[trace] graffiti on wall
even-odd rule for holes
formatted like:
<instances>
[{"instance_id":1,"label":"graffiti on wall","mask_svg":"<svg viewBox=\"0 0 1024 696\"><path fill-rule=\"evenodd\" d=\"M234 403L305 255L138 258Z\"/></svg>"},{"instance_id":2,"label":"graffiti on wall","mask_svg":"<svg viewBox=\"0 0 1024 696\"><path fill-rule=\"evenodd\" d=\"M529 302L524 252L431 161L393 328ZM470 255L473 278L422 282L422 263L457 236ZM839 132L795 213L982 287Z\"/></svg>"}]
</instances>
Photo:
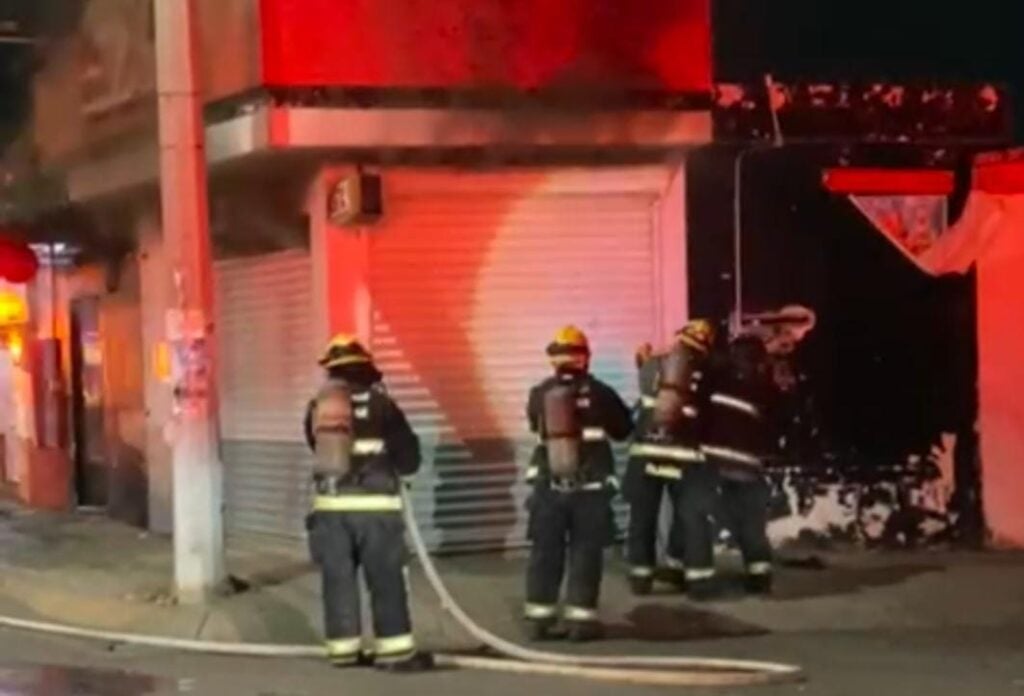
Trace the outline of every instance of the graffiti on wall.
<instances>
[{"instance_id":1,"label":"graffiti on wall","mask_svg":"<svg viewBox=\"0 0 1024 696\"><path fill-rule=\"evenodd\" d=\"M772 374L780 399L779 410L786 415L781 419L780 456L770 474L772 497L769 534L776 545L802 541L840 540L872 546L916 546L948 539L957 521L952 503L955 491L954 458L957 436L951 433L939 433L925 452L909 453L903 461L886 466L860 461L856 453L839 457L820 444L812 395L795 349L817 325L816 313L810 308L790 304L777 310L742 315L739 332L761 337L768 350Z\"/></svg>"},{"instance_id":2,"label":"graffiti on wall","mask_svg":"<svg viewBox=\"0 0 1024 696\"><path fill-rule=\"evenodd\" d=\"M838 465L834 462L825 467L787 467L774 470L770 475L773 491L769 534L775 544L803 541L835 540L872 546L915 547L948 540L954 531L958 514L953 510L955 434L942 433L926 454L910 454L904 462L890 467Z\"/></svg>"}]
</instances>

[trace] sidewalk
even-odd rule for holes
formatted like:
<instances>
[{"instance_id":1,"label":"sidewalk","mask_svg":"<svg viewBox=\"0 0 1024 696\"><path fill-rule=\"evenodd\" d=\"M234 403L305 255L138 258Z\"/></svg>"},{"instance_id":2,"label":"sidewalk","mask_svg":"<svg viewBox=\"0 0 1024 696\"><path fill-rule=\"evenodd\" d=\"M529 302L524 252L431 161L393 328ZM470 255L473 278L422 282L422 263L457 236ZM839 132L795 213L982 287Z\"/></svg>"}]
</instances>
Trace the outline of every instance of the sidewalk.
<instances>
[{"instance_id":1,"label":"sidewalk","mask_svg":"<svg viewBox=\"0 0 1024 696\"><path fill-rule=\"evenodd\" d=\"M149 535L102 517L61 515L23 510L7 503L0 505L0 614L109 630L221 641L316 644L320 642L319 581L300 544L295 552L232 548L227 559L236 590L202 608L176 605L170 593L172 563L170 539ZM821 555L825 568L812 569L784 562L779 570L776 596L766 600L737 597L699 606L675 595L659 594L637 601L627 593L622 562L616 557L609 560L601 607L611 640L594 649L612 649L622 641L668 642L787 632L872 630L876 629L1024 626L1024 555L950 552L851 552ZM519 621L524 555L520 554L441 558L438 566L456 598L487 628L514 641L524 638ZM469 649L476 646L442 611L415 564L411 571L414 624L421 644L436 649ZM783 557L792 559L800 555L789 551Z\"/></svg>"}]
</instances>

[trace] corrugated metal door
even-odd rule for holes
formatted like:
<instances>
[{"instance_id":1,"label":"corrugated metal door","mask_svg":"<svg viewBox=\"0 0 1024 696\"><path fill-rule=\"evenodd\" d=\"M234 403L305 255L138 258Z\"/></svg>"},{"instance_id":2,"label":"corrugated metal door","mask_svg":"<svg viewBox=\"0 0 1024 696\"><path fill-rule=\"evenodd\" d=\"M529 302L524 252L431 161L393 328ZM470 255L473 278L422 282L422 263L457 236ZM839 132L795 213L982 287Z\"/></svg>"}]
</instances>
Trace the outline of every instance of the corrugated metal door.
<instances>
[{"instance_id":1,"label":"corrugated metal door","mask_svg":"<svg viewBox=\"0 0 1024 696\"><path fill-rule=\"evenodd\" d=\"M637 344L655 338L657 317L653 250L654 207L667 175L661 169L591 174L548 172L535 174L387 177L387 221L372 230L370 282L373 306L373 347L392 393L407 412L424 445L424 465L413 495L427 540L437 549L494 548L525 542L525 466L535 441L525 426L527 388L550 373L543 350L560 324L573 322L587 331L594 348L593 370L631 402L637 396L632 355Z\"/></svg>"},{"instance_id":2,"label":"corrugated metal door","mask_svg":"<svg viewBox=\"0 0 1024 696\"><path fill-rule=\"evenodd\" d=\"M284 537L301 537L303 517L308 510L308 485L311 463L303 438L301 424L305 406L316 385L317 376L311 264L308 253L291 251L276 254L220 261L215 266L221 388L220 416L222 456L225 468L226 531L230 534L261 534Z\"/></svg>"}]
</instances>

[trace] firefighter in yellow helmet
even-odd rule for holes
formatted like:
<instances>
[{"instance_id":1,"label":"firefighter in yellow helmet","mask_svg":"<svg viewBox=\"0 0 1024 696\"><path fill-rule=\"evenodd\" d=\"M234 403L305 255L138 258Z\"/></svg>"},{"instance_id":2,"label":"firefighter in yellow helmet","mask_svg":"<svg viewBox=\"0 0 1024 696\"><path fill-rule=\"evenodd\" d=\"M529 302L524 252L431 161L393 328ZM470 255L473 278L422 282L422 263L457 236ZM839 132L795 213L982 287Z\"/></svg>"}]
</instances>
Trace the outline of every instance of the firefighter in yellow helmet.
<instances>
[{"instance_id":1,"label":"firefighter in yellow helmet","mask_svg":"<svg viewBox=\"0 0 1024 696\"><path fill-rule=\"evenodd\" d=\"M401 410L387 394L369 352L352 336L338 335L330 343L318 363L326 370L325 382L307 408L305 426L307 441L314 454L314 507L307 521L311 554L320 568L328 655L333 665L341 667L374 664L380 669L398 672L418 671L432 667L431 655L417 651L412 632L404 570L406 551L404 547L400 489L403 478L415 474L420 464L420 444ZM358 572L361 568L369 588L376 641L372 650L363 650Z\"/></svg>"},{"instance_id":2,"label":"firefighter in yellow helmet","mask_svg":"<svg viewBox=\"0 0 1024 696\"><path fill-rule=\"evenodd\" d=\"M613 542L614 528L611 500L617 489L613 454L609 440L625 440L632 430L631 413L615 391L589 373L590 348L585 334L573 325L560 329L546 351L555 373L529 390L527 413L530 429L541 437L531 461L527 479L534 487L529 503L529 537L532 543L527 576L525 616L537 641L565 635L557 629L559 598L565 567L569 565L566 595L561 614L570 639L580 641L600 638L601 632L597 611L605 548Z\"/></svg>"},{"instance_id":3,"label":"firefighter in yellow helmet","mask_svg":"<svg viewBox=\"0 0 1024 696\"><path fill-rule=\"evenodd\" d=\"M668 562L674 584L688 586L698 591L707 566L702 549L711 549L711 528L693 519L706 503L714 501L713 488L707 501L701 494L706 491L702 454L700 450L709 358L714 339L714 328L706 320L693 320L676 332L673 343L665 353L656 355L648 348L637 353L641 396L635 437L631 447L623 493L630 505L630 521L627 539L627 557L630 564L630 585L635 595L646 595L653 589L656 561L656 541L660 509L666 497L672 502L673 515L667 548ZM701 505L686 507L696 493Z\"/></svg>"}]
</instances>

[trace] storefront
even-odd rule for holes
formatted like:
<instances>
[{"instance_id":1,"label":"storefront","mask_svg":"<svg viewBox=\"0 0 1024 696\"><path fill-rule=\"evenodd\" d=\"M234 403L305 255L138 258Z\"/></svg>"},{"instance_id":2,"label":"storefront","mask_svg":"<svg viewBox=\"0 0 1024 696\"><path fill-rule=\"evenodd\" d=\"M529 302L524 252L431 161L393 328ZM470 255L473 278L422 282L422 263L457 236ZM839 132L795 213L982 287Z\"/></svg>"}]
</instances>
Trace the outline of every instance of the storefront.
<instances>
[{"instance_id":1,"label":"storefront","mask_svg":"<svg viewBox=\"0 0 1024 696\"><path fill-rule=\"evenodd\" d=\"M25 363L25 340L24 329L28 319L27 310L22 287L0 280L0 476L5 483L15 484L19 481L26 466L27 448L32 426L29 416L31 409L31 391Z\"/></svg>"},{"instance_id":2,"label":"storefront","mask_svg":"<svg viewBox=\"0 0 1024 696\"><path fill-rule=\"evenodd\" d=\"M353 308L354 328L368 342L385 374L389 390L406 411L424 446L424 464L413 492L429 543L448 549L495 548L524 542L524 469L534 442L525 425L526 390L549 372L542 350L560 324L575 323L587 332L594 346L594 371L630 401L637 396L632 354L639 343L658 340L685 318L685 183L678 168L661 165L619 168L555 168L486 172L383 169L385 212L378 222L358 229L330 227L325 233L342 239L314 248L314 257L299 251L222 262L217 266L222 376L222 429L226 475L227 524L229 532L298 536L307 506L308 457L301 436L301 414L316 382L315 356L325 335L317 321L313 266L317 263L363 281L327 284L326 312L331 330L343 328L345 308ZM366 261L352 263L353 244L363 247Z\"/></svg>"},{"instance_id":3,"label":"storefront","mask_svg":"<svg viewBox=\"0 0 1024 696\"><path fill-rule=\"evenodd\" d=\"M303 409L318 379L315 357L333 331L355 332L371 347L424 443L424 470L413 492L431 545L451 548L499 547L523 541L523 463L532 441L525 431L523 409L527 388L547 371L542 349L558 326L572 321L588 332L595 347L595 371L630 399L635 395L632 356L637 343L661 338L686 316L685 157L712 140L709 2L661 0L641 9L626 0L558 5L455 1L442 8L397 1L386 12L343 0L312 0L300 10L281 0L199 2L211 221L215 257L221 448L224 470L225 529L232 538L258 535L291 541L301 535L308 499L309 457L300 431ZM43 163L62 172L68 200L90 219L87 232L138 270L138 287L121 292L127 304L109 334L142 341L141 360L119 386L124 402L103 416L128 446L117 450L144 460L150 528L171 530L172 499L169 442L173 442L174 396L161 364L174 292L154 194L159 159L154 124L153 43L143 6L119 13L92 1L76 37L98 54L93 66L63 43L48 53L35 85L37 142ZM353 229L327 220L330 192L358 163L383 181L384 210L378 221ZM103 366L106 389L117 365ZM116 33L123 46L103 39Z\"/></svg>"},{"instance_id":4,"label":"storefront","mask_svg":"<svg viewBox=\"0 0 1024 696\"><path fill-rule=\"evenodd\" d=\"M951 167L983 144L999 146L1007 132L1007 98L990 84L939 86L878 83L712 84L710 3L704 0L509 3L455 0L441 6L402 0L375 7L352 0L198 2L216 285L226 529L235 538L257 535L293 541L301 535L310 460L301 433L301 415L319 377L314 358L332 332L353 332L371 347L424 443L424 470L413 491L428 540L435 548L466 549L508 546L523 541L523 463L532 442L522 418L526 388L546 372L542 349L558 325L573 321L589 333L595 347L595 371L630 399L635 393L631 356L638 342L663 339L692 311L724 322L732 312L770 314L795 303L812 308L821 320L812 337L905 336L913 322L895 320L899 331L867 331L851 322L870 302L852 302L845 308L812 299L879 290L878 307L895 316L876 253L858 266L839 244L835 218L822 214L821 168L815 163L806 182L769 169L775 153L817 142L825 165ZM35 141L40 163L61 175L62 195L86 221L71 236L94 251L95 270L118 279L120 264L140 274L116 292L96 284L61 298L100 297L100 347L141 341L141 364L104 361L104 439L134 471L144 469L148 496L148 524L159 532L172 529L171 455L175 398L164 362L175 291L159 225L154 50L147 6L89 2L73 42L54 42L36 76ZM356 227L328 215L339 185L358 171L381 177L383 214ZM902 415L882 419L874 405L863 413L903 433ZM875 389L852 368L843 377L861 392ZM970 418L959 418L958 444L974 438ZM833 379L837 362L821 359L823 377ZM843 353L879 363L865 347ZM812 514L791 514L797 534ZM798 511L804 494L793 491L787 506ZM811 491L826 508L852 513ZM842 279L851 291L827 295ZM848 398L833 399L849 414Z\"/></svg>"}]
</instances>

